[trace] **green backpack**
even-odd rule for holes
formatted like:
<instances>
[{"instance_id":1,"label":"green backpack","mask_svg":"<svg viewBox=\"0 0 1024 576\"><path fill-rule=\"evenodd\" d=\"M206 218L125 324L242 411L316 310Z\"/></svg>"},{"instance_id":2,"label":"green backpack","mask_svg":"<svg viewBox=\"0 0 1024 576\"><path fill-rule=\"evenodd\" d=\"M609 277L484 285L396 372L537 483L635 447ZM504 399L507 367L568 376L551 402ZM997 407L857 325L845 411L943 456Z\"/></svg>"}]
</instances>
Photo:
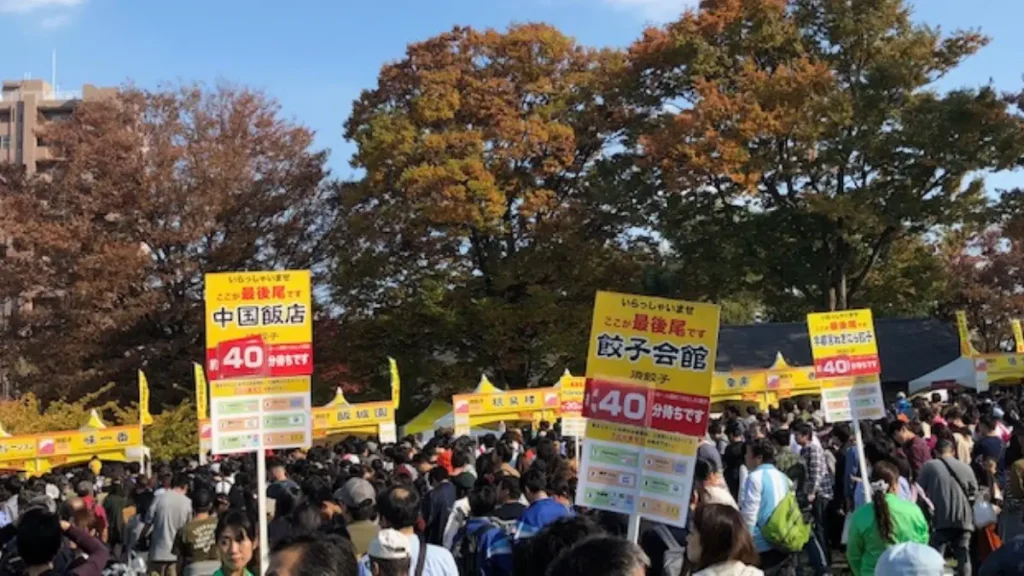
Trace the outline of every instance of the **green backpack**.
<instances>
[{"instance_id":1,"label":"green backpack","mask_svg":"<svg viewBox=\"0 0 1024 576\"><path fill-rule=\"evenodd\" d=\"M794 493L790 491L781 501L761 529L761 533L771 545L782 552L795 553L801 551L809 540L811 533L810 526L806 523Z\"/></svg>"}]
</instances>

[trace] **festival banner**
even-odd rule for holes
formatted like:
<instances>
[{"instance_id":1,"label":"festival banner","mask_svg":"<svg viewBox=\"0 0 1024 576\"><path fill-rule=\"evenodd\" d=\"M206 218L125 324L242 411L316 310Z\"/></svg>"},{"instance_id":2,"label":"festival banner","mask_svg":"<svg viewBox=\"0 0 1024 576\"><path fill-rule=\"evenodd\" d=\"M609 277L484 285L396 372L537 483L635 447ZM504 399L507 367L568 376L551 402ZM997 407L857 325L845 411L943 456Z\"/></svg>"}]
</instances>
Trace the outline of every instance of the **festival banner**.
<instances>
[{"instance_id":1,"label":"festival banner","mask_svg":"<svg viewBox=\"0 0 1024 576\"><path fill-rule=\"evenodd\" d=\"M143 371L139 369L138 374L139 401L140 424L146 426L153 424L153 419L150 410L150 394L148 381Z\"/></svg>"},{"instance_id":2,"label":"festival banner","mask_svg":"<svg viewBox=\"0 0 1024 576\"><path fill-rule=\"evenodd\" d=\"M142 431L138 425L132 426L123 426L92 430L66 431L50 433L43 433L35 435L36 441L36 457L87 455L113 450L123 449L142 445Z\"/></svg>"},{"instance_id":3,"label":"festival banner","mask_svg":"<svg viewBox=\"0 0 1024 576\"><path fill-rule=\"evenodd\" d=\"M878 374L881 370L871 310L861 309L832 312L808 314L807 321L816 378L829 378Z\"/></svg>"},{"instance_id":4,"label":"festival banner","mask_svg":"<svg viewBox=\"0 0 1024 576\"><path fill-rule=\"evenodd\" d=\"M543 410L558 411L560 403L559 389L552 387L504 391L493 393L476 393L453 395L453 411L456 416L463 415L468 417L501 415L508 414L511 419L518 419L523 412L535 412Z\"/></svg>"},{"instance_id":5,"label":"festival banner","mask_svg":"<svg viewBox=\"0 0 1024 576\"><path fill-rule=\"evenodd\" d=\"M707 429L719 329L719 307L712 304L676 301L651 297L599 292L596 297L590 340L583 414L588 419L582 453L577 503L584 506L643 517L681 527L686 527L697 444Z\"/></svg>"},{"instance_id":6,"label":"festival banner","mask_svg":"<svg viewBox=\"0 0 1024 576\"><path fill-rule=\"evenodd\" d=\"M401 393L400 376L397 363L394 358L388 357L391 388L391 399L394 409L397 410L400 405Z\"/></svg>"},{"instance_id":7,"label":"festival banner","mask_svg":"<svg viewBox=\"0 0 1024 576\"><path fill-rule=\"evenodd\" d=\"M198 421L202 421L208 418L208 388L202 366L194 362L194 375L196 398L196 403L197 417Z\"/></svg>"},{"instance_id":8,"label":"festival banner","mask_svg":"<svg viewBox=\"0 0 1024 576\"><path fill-rule=\"evenodd\" d=\"M333 430L341 430L347 428L357 428L384 424L389 422L393 424L395 416L395 407L392 401L383 401L333 406L318 407L313 409L313 427L317 432L324 431L325 436Z\"/></svg>"},{"instance_id":9,"label":"festival banner","mask_svg":"<svg viewBox=\"0 0 1024 576\"><path fill-rule=\"evenodd\" d=\"M959 337L960 351L961 356L971 357L977 354L970 339L970 334L965 311L956 311L955 315Z\"/></svg>"}]
</instances>

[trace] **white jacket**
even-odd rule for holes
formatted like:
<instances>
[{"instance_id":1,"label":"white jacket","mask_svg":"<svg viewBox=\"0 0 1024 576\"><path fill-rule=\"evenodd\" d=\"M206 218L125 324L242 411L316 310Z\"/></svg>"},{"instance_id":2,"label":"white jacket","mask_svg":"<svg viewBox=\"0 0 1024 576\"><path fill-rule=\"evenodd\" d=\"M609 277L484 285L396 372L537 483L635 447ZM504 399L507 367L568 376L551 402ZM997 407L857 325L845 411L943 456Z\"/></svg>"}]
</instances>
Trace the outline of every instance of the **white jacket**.
<instances>
[{"instance_id":1,"label":"white jacket","mask_svg":"<svg viewBox=\"0 0 1024 576\"><path fill-rule=\"evenodd\" d=\"M763 576L764 573L759 569L755 567L746 565L738 561L729 561L713 565L693 574L693 576Z\"/></svg>"}]
</instances>

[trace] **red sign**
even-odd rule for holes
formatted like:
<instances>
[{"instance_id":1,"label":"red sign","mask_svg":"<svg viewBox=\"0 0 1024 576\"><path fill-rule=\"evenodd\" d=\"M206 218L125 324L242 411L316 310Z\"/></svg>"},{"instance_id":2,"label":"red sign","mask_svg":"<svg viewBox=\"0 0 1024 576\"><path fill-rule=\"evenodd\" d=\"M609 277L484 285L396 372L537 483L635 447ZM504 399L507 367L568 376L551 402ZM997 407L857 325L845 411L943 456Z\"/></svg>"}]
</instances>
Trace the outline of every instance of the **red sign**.
<instances>
[{"instance_id":1,"label":"red sign","mask_svg":"<svg viewBox=\"0 0 1024 576\"><path fill-rule=\"evenodd\" d=\"M708 424L710 403L708 397L703 397L665 391L654 391L651 412L650 427L661 431L677 433L689 436L703 436L706 432Z\"/></svg>"},{"instance_id":2,"label":"red sign","mask_svg":"<svg viewBox=\"0 0 1024 576\"><path fill-rule=\"evenodd\" d=\"M602 380L590 379L587 383L587 390L582 412L584 417L609 422L693 436L703 436L707 429L710 405L709 398Z\"/></svg>"},{"instance_id":3,"label":"red sign","mask_svg":"<svg viewBox=\"0 0 1024 576\"><path fill-rule=\"evenodd\" d=\"M880 363L877 355L867 355L857 356L841 355L815 359L814 363L816 376L827 378L861 376L872 375L880 373Z\"/></svg>"},{"instance_id":4,"label":"red sign","mask_svg":"<svg viewBox=\"0 0 1024 576\"><path fill-rule=\"evenodd\" d=\"M275 378L282 377L303 376L311 373L312 365L312 345L307 343L271 345L266 344L260 335L234 340L219 342L215 348L208 350L207 364L208 368L208 379L213 380L261 377Z\"/></svg>"}]
</instances>

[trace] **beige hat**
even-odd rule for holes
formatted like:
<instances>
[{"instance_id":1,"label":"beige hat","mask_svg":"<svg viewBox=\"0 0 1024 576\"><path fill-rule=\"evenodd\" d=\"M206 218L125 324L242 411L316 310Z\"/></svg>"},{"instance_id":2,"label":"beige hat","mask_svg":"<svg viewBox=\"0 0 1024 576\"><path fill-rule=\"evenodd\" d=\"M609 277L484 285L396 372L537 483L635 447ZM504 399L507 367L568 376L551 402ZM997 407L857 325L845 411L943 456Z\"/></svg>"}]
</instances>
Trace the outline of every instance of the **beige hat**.
<instances>
[{"instance_id":1,"label":"beige hat","mask_svg":"<svg viewBox=\"0 0 1024 576\"><path fill-rule=\"evenodd\" d=\"M410 542L408 537L397 530L391 529L381 529L378 533L376 538L372 541L367 552L370 557L382 560L397 560L406 559L411 557L410 548Z\"/></svg>"}]
</instances>

